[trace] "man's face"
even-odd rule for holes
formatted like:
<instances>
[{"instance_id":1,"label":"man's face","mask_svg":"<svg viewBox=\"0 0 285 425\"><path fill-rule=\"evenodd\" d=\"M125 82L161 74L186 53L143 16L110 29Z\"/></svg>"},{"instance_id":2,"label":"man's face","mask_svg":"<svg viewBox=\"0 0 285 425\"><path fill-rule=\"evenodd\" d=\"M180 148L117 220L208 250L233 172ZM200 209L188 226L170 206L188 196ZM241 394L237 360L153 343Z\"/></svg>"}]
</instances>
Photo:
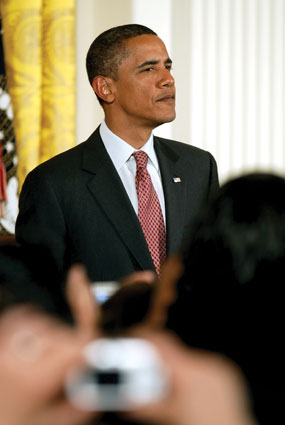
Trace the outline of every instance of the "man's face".
<instances>
[{"instance_id":1,"label":"man's face","mask_svg":"<svg viewBox=\"0 0 285 425\"><path fill-rule=\"evenodd\" d=\"M125 46L130 52L129 56L120 66L118 72L118 81L113 81L115 98L114 103L114 113L125 125L126 121L130 126L147 128L152 129L164 123L173 121L175 117L175 84L173 76L171 74L171 61L164 44L161 39L154 35L141 35L125 41Z\"/></svg>"}]
</instances>

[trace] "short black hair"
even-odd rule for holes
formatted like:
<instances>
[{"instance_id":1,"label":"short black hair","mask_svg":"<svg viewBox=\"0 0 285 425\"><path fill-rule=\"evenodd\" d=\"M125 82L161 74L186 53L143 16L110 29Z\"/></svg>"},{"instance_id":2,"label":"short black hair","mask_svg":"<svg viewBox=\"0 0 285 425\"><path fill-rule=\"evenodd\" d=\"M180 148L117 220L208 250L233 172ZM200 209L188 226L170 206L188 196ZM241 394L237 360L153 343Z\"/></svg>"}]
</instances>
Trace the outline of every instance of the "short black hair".
<instances>
[{"instance_id":1,"label":"short black hair","mask_svg":"<svg viewBox=\"0 0 285 425\"><path fill-rule=\"evenodd\" d=\"M231 179L222 186L218 194L205 208L196 219L197 223L193 227L193 232L190 238L187 256L188 272L193 268L192 262L196 262L199 257L201 261L213 259L212 273L217 272L216 278L218 282L226 281L230 282L234 281L238 284L244 284L252 280L263 262L272 262L276 259L284 256L285 224L285 178L268 173L250 173ZM227 264L232 273L226 274Z\"/></svg>"},{"instance_id":2,"label":"short black hair","mask_svg":"<svg viewBox=\"0 0 285 425\"><path fill-rule=\"evenodd\" d=\"M46 313L69 324L73 324L73 317L65 296L65 279L64 275L60 273L55 263L44 249L38 248L26 247L16 244L5 244L0 246L0 314L10 308L19 305L30 305L31 307Z\"/></svg>"},{"instance_id":3,"label":"short black hair","mask_svg":"<svg viewBox=\"0 0 285 425\"><path fill-rule=\"evenodd\" d=\"M124 46L124 41L137 36L146 34L158 36L155 32L146 26L137 24L128 24L111 28L99 35L92 43L88 51L86 59L86 65L89 82L92 84L94 78L99 75L112 78L116 80L119 66L128 55L128 51Z\"/></svg>"}]
</instances>

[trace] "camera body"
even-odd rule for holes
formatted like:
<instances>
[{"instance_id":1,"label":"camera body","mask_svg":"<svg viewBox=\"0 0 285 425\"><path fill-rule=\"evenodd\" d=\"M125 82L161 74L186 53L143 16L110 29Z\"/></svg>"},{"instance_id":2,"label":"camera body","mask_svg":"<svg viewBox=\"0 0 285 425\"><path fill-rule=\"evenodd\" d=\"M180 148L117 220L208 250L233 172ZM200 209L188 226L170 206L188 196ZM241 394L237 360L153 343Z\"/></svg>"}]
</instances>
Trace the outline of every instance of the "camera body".
<instances>
[{"instance_id":1,"label":"camera body","mask_svg":"<svg viewBox=\"0 0 285 425\"><path fill-rule=\"evenodd\" d=\"M141 405L159 400L167 394L168 382L167 372L161 361L155 348L150 342L137 338L101 338L90 343L84 350L86 365L84 369L73 371L68 377L66 386L68 399L77 407L83 410L96 411L109 411L130 410Z\"/></svg>"}]
</instances>

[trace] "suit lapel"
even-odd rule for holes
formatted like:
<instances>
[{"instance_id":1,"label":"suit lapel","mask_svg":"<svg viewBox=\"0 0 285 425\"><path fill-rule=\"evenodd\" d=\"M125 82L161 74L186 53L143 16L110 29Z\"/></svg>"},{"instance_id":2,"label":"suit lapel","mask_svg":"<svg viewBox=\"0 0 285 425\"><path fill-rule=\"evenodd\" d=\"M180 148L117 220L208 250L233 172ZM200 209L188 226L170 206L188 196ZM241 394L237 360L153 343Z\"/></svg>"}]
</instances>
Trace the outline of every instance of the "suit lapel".
<instances>
[{"instance_id":1,"label":"suit lapel","mask_svg":"<svg viewBox=\"0 0 285 425\"><path fill-rule=\"evenodd\" d=\"M138 219L118 174L102 142L98 128L86 143L83 153L82 162L82 168L92 174L91 178L88 183L88 187L91 192L102 208L123 242L141 267L143 269L154 269L152 261Z\"/></svg>"},{"instance_id":2,"label":"suit lapel","mask_svg":"<svg viewBox=\"0 0 285 425\"><path fill-rule=\"evenodd\" d=\"M172 253L179 250L183 234L185 218L184 217L184 210L182 206L185 205L184 200L186 193L185 189L186 181L183 171L179 165L179 156L160 138L154 136L154 146L158 158L161 174L165 200L166 212L167 249L168 254Z\"/></svg>"}]
</instances>

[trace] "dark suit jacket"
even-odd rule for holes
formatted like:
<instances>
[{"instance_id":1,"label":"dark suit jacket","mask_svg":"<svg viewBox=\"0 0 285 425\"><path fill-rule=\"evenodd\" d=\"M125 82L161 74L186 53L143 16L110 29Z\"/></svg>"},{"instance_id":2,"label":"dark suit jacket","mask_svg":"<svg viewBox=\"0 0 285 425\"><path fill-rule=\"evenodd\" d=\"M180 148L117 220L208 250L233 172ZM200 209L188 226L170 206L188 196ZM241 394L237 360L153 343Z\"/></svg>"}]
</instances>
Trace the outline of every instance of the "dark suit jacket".
<instances>
[{"instance_id":1,"label":"dark suit jacket","mask_svg":"<svg viewBox=\"0 0 285 425\"><path fill-rule=\"evenodd\" d=\"M104 146L97 128L88 140L38 166L26 178L20 195L19 212L16 224L16 240L21 243L44 246L48 248L62 270L66 270L72 263L80 262L86 265L90 277L92 281L115 280L136 270L149 269L155 270L137 217L122 183ZM182 240L184 229L198 212L202 202L209 197L210 193L218 187L217 167L214 158L206 151L175 141L154 137L154 144L161 172L166 208L167 250L168 254L178 250ZM174 182L173 177L180 177L181 182Z\"/></svg>"}]
</instances>

